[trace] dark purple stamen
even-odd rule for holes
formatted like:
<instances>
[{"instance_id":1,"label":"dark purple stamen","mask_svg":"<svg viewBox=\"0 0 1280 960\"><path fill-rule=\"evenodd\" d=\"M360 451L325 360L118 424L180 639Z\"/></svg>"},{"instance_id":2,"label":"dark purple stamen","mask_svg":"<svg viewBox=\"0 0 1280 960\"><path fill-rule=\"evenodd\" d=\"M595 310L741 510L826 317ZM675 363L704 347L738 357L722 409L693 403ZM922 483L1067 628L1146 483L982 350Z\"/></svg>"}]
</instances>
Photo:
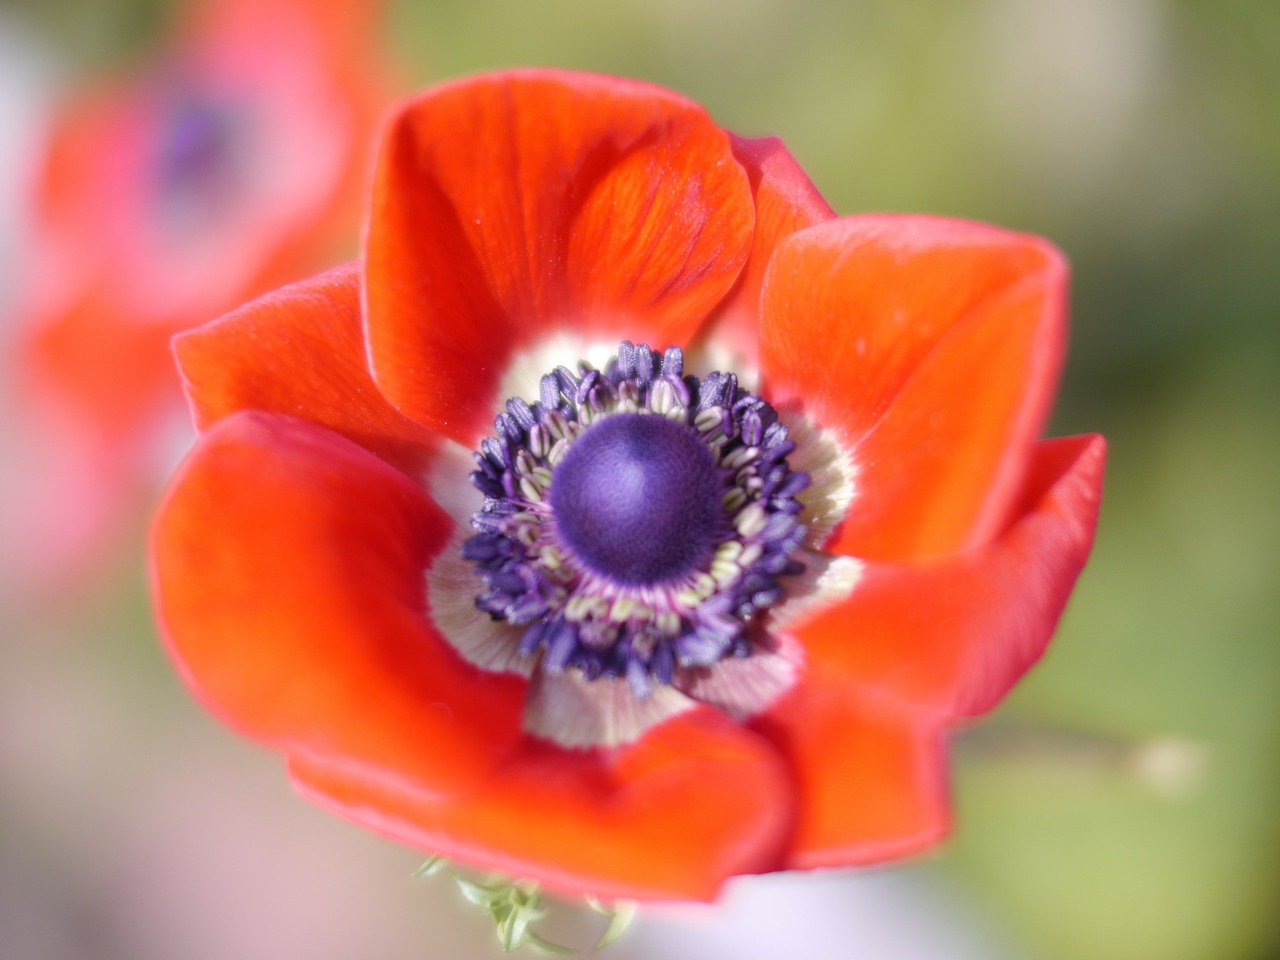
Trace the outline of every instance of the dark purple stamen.
<instances>
[{"instance_id":1,"label":"dark purple stamen","mask_svg":"<svg viewBox=\"0 0 1280 960\"><path fill-rule=\"evenodd\" d=\"M476 605L496 619L526 628L519 649L551 673L575 668L586 678L625 678L638 696L672 680L678 672L709 666L724 658L750 656L756 645L750 628L758 612L778 602L785 592L777 580L801 569L792 556L804 538L796 497L809 483L807 474L790 470L786 459L795 447L770 404L740 388L735 375L684 376L681 350L673 347L660 356L645 346L624 342L603 372L581 364L577 374L562 367L544 377L536 403L513 397L495 420L495 436L483 440L471 480L485 495L485 507L471 518L476 533L461 549L486 581Z\"/></svg>"}]
</instances>

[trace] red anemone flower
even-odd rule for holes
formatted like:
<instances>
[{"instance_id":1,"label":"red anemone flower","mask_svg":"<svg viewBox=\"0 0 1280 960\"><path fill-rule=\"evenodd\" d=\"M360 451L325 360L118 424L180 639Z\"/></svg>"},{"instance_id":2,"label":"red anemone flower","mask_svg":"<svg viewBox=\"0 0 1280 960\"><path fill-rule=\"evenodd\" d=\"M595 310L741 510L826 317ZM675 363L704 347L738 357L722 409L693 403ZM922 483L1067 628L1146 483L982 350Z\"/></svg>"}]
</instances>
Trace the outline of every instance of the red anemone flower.
<instances>
[{"instance_id":1,"label":"red anemone flower","mask_svg":"<svg viewBox=\"0 0 1280 960\"><path fill-rule=\"evenodd\" d=\"M141 75L95 89L66 108L55 125L37 189L13 378L23 381L13 401L39 438L28 452L58 495L23 498L25 526L34 532L23 559L56 568L76 563L128 502L168 468L182 401L168 345L173 333L209 321L246 300L345 258L359 214L370 158L366 145L384 101L384 84L374 82L376 5L348 0L202 0L189 7L171 49ZM30 516L32 499L47 506L47 516Z\"/></svg>"},{"instance_id":2,"label":"red anemone flower","mask_svg":"<svg viewBox=\"0 0 1280 960\"><path fill-rule=\"evenodd\" d=\"M269 295L175 342L201 437L165 499L152 540L157 611L170 651L199 698L235 728L282 751L303 795L386 836L481 867L538 879L560 892L649 899L709 899L734 874L870 863L922 850L949 826L944 741L952 724L990 709L1044 649L1092 543L1105 452L1099 436L1040 441L1064 350L1067 266L1046 241L977 224L906 215L835 218L779 141L733 138L687 99L635 81L531 70L464 80L431 91L397 113L382 145L363 260Z\"/></svg>"}]
</instances>

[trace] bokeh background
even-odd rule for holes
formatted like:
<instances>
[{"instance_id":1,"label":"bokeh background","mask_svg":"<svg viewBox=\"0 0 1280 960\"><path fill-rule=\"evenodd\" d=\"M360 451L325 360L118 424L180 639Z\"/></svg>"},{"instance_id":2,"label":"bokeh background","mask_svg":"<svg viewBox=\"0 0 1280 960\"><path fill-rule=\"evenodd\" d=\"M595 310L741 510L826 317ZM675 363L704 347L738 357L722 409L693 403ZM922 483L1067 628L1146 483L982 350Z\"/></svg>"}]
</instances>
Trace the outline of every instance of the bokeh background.
<instances>
[{"instance_id":1,"label":"bokeh background","mask_svg":"<svg viewBox=\"0 0 1280 960\"><path fill-rule=\"evenodd\" d=\"M1263 960L1280 954L1280 318L1280 3L1262 0L393 0L385 10L383 55L405 89L475 70L527 64L570 66L647 78L700 100L724 126L748 135L780 134L838 212L919 211L985 220L1053 237L1074 262L1073 341L1053 433L1104 431L1112 447L1098 545L1048 657L997 713L956 742L957 832L943 851L919 864L860 873L737 880L718 907L645 913L611 957L1018 957L1030 960ZM444 879L410 880L417 857L324 815L293 797L275 758L222 730L188 699L159 651L148 615L142 556L144 507L105 560L48 590L0 589L0 955L9 960L263 960L496 956L489 932ZM32 176L60 101L149 57L163 44L173 5L155 0L0 0L0 345L15 339ZM19 490L30 447L16 446L24 410L8 393L0 418L0 490ZM571 917L550 927L582 942L588 923ZM20 543L7 542L4 570L21 568Z\"/></svg>"}]
</instances>

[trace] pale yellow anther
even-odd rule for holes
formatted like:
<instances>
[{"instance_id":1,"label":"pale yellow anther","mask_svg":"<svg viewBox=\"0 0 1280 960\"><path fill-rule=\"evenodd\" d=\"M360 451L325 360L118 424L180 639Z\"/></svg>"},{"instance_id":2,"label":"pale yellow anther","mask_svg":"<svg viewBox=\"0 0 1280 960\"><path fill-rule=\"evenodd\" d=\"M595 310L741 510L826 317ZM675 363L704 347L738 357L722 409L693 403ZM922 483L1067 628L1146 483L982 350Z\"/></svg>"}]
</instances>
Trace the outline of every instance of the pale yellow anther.
<instances>
[{"instance_id":1,"label":"pale yellow anther","mask_svg":"<svg viewBox=\"0 0 1280 960\"><path fill-rule=\"evenodd\" d=\"M676 593L674 598L677 604L686 609L692 609L698 606L705 598L695 589L691 587L682 589Z\"/></svg>"},{"instance_id":2,"label":"pale yellow anther","mask_svg":"<svg viewBox=\"0 0 1280 960\"><path fill-rule=\"evenodd\" d=\"M723 416L723 412L719 407L714 407L702 411L696 415L694 422L694 426L699 432L707 433L721 424Z\"/></svg>"},{"instance_id":3,"label":"pale yellow anther","mask_svg":"<svg viewBox=\"0 0 1280 960\"><path fill-rule=\"evenodd\" d=\"M546 456L547 461L550 465L554 466L558 465L568 451L571 445L571 440L562 438L554 443L551 447Z\"/></svg>"},{"instance_id":4,"label":"pale yellow anther","mask_svg":"<svg viewBox=\"0 0 1280 960\"><path fill-rule=\"evenodd\" d=\"M742 543L736 540L727 540L718 547L714 559L726 562L735 562L743 551L743 547Z\"/></svg>"},{"instance_id":5,"label":"pale yellow anther","mask_svg":"<svg viewBox=\"0 0 1280 960\"><path fill-rule=\"evenodd\" d=\"M569 585L576 581L578 575L570 565L563 564L556 569L547 571L548 575L552 577L557 582L562 584Z\"/></svg>"},{"instance_id":6,"label":"pale yellow anther","mask_svg":"<svg viewBox=\"0 0 1280 960\"><path fill-rule=\"evenodd\" d=\"M740 535L748 538L756 536L764 530L767 523L767 517L764 509L758 501L756 501L743 508L734 519L734 524Z\"/></svg>"},{"instance_id":7,"label":"pale yellow anther","mask_svg":"<svg viewBox=\"0 0 1280 960\"><path fill-rule=\"evenodd\" d=\"M681 629L681 618L675 611L669 610L665 610L658 614L656 620L657 625L660 631L668 636L675 636L679 634Z\"/></svg>"},{"instance_id":8,"label":"pale yellow anther","mask_svg":"<svg viewBox=\"0 0 1280 960\"><path fill-rule=\"evenodd\" d=\"M571 622L581 622L590 612L592 597L581 594L576 594L569 599L564 608L564 617Z\"/></svg>"},{"instance_id":9,"label":"pale yellow anther","mask_svg":"<svg viewBox=\"0 0 1280 960\"><path fill-rule=\"evenodd\" d=\"M711 575L719 587L723 588L736 581L741 573L741 569L736 563L714 560L711 566Z\"/></svg>"},{"instance_id":10,"label":"pale yellow anther","mask_svg":"<svg viewBox=\"0 0 1280 960\"><path fill-rule=\"evenodd\" d=\"M737 469L753 461L758 458L760 451L758 447L740 447L732 452L723 459L722 465L729 469Z\"/></svg>"},{"instance_id":11,"label":"pale yellow anther","mask_svg":"<svg viewBox=\"0 0 1280 960\"><path fill-rule=\"evenodd\" d=\"M675 391L667 380L659 380L653 384L650 391L648 404L650 409L656 413L665 414L671 410L676 401Z\"/></svg>"},{"instance_id":12,"label":"pale yellow anther","mask_svg":"<svg viewBox=\"0 0 1280 960\"><path fill-rule=\"evenodd\" d=\"M548 431L541 422L533 426L529 432L529 450L536 458L544 458L550 448L551 441Z\"/></svg>"},{"instance_id":13,"label":"pale yellow anther","mask_svg":"<svg viewBox=\"0 0 1280 960\"><path fill-rule=\"evenodd\" d=\"M559 412L548 415L539 426L544 428L546 432L552 441L562 439L566 434L566 430L568 423Z\"/></svg>"}]
</instances>

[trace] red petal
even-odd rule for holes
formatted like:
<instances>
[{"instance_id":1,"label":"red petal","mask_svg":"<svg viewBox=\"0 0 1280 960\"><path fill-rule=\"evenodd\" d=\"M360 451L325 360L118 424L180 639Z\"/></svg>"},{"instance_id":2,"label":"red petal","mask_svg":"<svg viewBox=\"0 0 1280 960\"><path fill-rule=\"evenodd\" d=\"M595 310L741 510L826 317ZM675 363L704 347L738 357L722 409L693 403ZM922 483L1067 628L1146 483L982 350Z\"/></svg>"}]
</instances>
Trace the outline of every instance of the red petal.
<instances>
[{"instance_id":1,"label":"red petal","mask_svg":"<svg viewBox=\"0 0 1280 960\"><path fill-rule=\"evenodd\" d=\"M334 430L415 476L419 476L434 441L429 431L400 414L379 392L367 368L361 329L359 264L348 264L263 297L215 322L175 338L175 349L198 428L202 430L236 411L255 410L293 415Z\"/></svg>"},{"instance_id":2,"label":"red petal","mask_svg":"<svg viewBox=\"0 0 1280 960\"><path fill-rule=\"evenodd\" d=\"M990 709L1043 653L1093 544L1106 448L1101 436L1085 436L1038 443L1020 502L1024 512L1012 527L988 546L940 561L868 564L848 601L830 607L795 631L805 649L810 670L819 675L842 676L876 698L891 698L939 716L976 715Z\"/></svg>"},{"instance_id":3,"label":"red petal","mask_svg":"<svg viewBox=\"0 0 1280 960\"><path fill-rule=\"evenodd\" d=\"M630 338L660 348L686 342L734 282L750 249L753 214L747 177L732 156L727 138L698 106L660 88L611 78L546 70L493 75L447 85L408 105L391 124L379 162L367 248L367 330L375 377L394 404L423 423L469 445L485 430L500 399L492 395L514 353L553 331L568 329L604 340Z\"/></svg>"},{"instance_id":4,"label":"red petal","mask_svg":"<svg viewBox=\"0 0 1280 960\"><path fill-rule=\"evenodd\" d=\"M245 733L284 749L300 786L321 803L397 838L483 866L541 877L555 888L606 895L709 899L730 874L775 868L791 822L790 784L782 763L768 744L707 709L672 720L624 750L572 752L518 734L524 681L478 673L445 647L424 616L422 568L447 539L450 522L401 474L334 433L301 421L250 412L228 417L204 435L163 506L154 539L157 604L170 648L192 686L213 710Z\"/></svg>"},{"instance_id":5,"label":"red petal","mask_svg":"<svg viewBox=\"0 0 1280 960\"><path fill-rule=\"evenodd\" d=\"M1064 349L1066 266L1059 253L1043 240L969 223L914 217L858 217L829 222L794 235L778 250L767 276L763 301L762 368L771 397L780 404L803 407L851 448L857 470L856 495L849 515L826 548L833 553L892 559L943 555L984 543L1007 523L1029 451L1048 414Z\"/></svg>"},{"instance_id":6,"label":"red petal","mask_svg":"<svg viewBox=\"0 0 1280 960\"><path fill-rule=\"evenodd\" d=\"M440 797L410 778L378 778L307 760L294 761L290 769L300 789L313 800L394 839L479 867L536 879L562 894L645 899L713 899L723 880L740 873L775 870L794 816L791 785L784 766L771 746L710 710L700 709L657 726L636 743L614 751L573 751L530 740L519 757L500 770L484 788L463 796Z\"/></svg>"},{"instance_id":7,"label":"red petal","mask_svg":"<svg viewBox=\"0 0 1280 960\"><path fill-rule=\"evenodd\" d=\"M797 822L784 866L801 869L866 864L904 856L932 845L948 831L950 807L939 724L879 707L859 695L855 684L813 674L755 723L791 757L797 786Z\"/></svg>"},{"instance_id":8,"label":"red petal","mask_svg":"<svg viewBox=\"0 0 1280 960\"><path fill-rule=\"evenodd\" d=\"M760 307L760 296L766 267L779 243L796 231L836 217L834 213L780 139L772 137L750 139L732 136L734 156L747 172L756 205L756 222L751 254L734 290L717 311L715 335L741 362L752 367L758 367Z\"/></svg>"},{"instance_id":9,"label":"red petal","mask_svg":"<svg viewBox=\"0 0 1280 960\"><path fill-rule=\"evenodd\" d=\"M317 757L368 776L404 778L432 790L459 790L473 783L518 742L523 680L476 672L444 645L426 617L423 569L448 538L453 523L401 473L335 433L292 418L252 413L227 417L202 437L167 496L153 533L154 585L158 616L170 650L190 685L211 710L248 735L296 754Z\"/></svg>"}]
</instances>

